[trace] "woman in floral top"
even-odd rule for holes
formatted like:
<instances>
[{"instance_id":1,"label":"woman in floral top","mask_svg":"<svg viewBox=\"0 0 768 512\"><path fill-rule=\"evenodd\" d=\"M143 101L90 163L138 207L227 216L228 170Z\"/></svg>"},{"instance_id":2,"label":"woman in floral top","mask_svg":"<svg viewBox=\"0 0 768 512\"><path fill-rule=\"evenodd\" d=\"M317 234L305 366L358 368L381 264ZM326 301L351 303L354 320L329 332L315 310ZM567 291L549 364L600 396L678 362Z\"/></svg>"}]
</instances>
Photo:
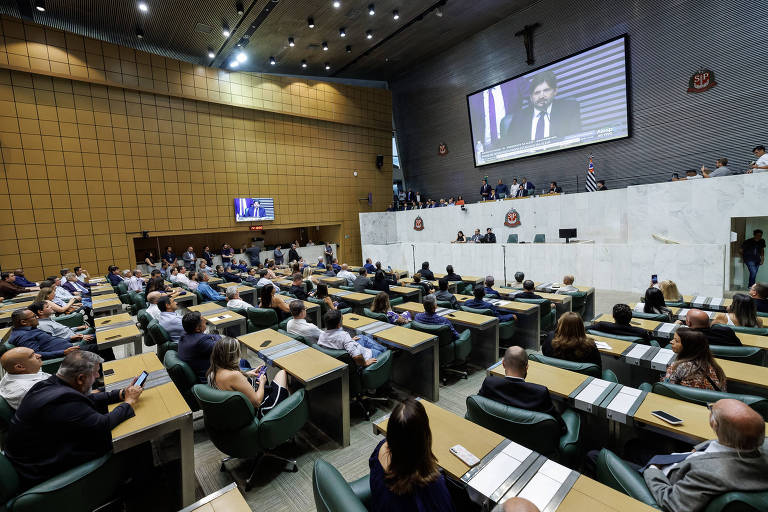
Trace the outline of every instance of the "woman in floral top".
<instances>
[{"instance_id":1,"label":"woman in floral top","mask_svg":"<svg viewBox=\"0 0 768 512\"><path fill-rule=\"evenodd\" d=\"M713 358L705 334L690 329L682 328L677 330L671 344L671 348L676 354L676 359L667 369L666 374L661 381L697 388L719 391L726 391L727 384L725 375L722 369Z\"/></svg>"}]
</instances>

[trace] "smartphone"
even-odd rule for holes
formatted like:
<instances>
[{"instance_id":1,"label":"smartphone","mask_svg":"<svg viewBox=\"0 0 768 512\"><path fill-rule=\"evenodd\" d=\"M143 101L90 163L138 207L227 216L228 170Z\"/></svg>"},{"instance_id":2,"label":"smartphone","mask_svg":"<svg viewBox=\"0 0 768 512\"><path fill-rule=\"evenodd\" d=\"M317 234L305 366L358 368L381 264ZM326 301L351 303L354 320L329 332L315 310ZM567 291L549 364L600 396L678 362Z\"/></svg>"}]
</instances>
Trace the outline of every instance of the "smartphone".
<instances>
[{"instance_id":1,"label":"smartphone","mask_svg":"<svg viewBox=\"0 0 768 512\"><path fill-rule=\"evenodd\" d=\"M103 376L110 376L114 374L115 372L115 370L111 368L110 369L104 370L103 374L105 375Z\"/></svg>"},{"instance_id":2,"label":"smartphone","mask_svg":"<svg viewBox=\"0 0 768 512\"><path fill-rule=\"evenodd\" d=\"M271 342L271 340L269 339L265 340L260 344L260 347L264 347L269 345Z\"/></svg>"},{"instance_id":3,"label":"smartphone","mask_svg":"<svg viewBox=\"0 0 768 512\"><path fill-rule=\"evenodd\" d=\"M136 381L134 385L138 386L143 387L148 377L148 373L147 371L143 371L139 376Z\"/></svg>"},{"instance_id":4,"label":"smartphone","mask_svg":"<svg viewBox=\"0 0 768 512\"><path fill-rule=\"evenodd\" d=\"M359 318L355 317L350 317L350 320L355 321L359 320Z\"/></svg>"},{"instance_id":5,"label":"smartphone","mask_svg":"<svg viewBox=\"0 0 768 512\"><path fill-rule=\"evenodd\" d=\"M651 414L673 425L679 425L683 423L683 420L676 417L670 414L660 410L652 411L651 410Z\"/></svg>"},{"instance_id":6,"label":"smartphone","mask_svg":"<svg viewBox=\"0 0 768 512\"><path fill-rule=\"evenodd\" d=\"M657 284L658 282L658 276L655 274L654 273L651 277L651 281L653 284Z\"/></svg>"},{"instance_id":7,"label":"smartphone","mask_svg":"<svg viewBox=\"0 0 768 512\"><path fill-rule=\"evenodd\" d=\"M267 369L267 367L266 365L262 365L257 374L257 380L261 378L261 376L265 374Z\"/></svg>"},{"instance_id":8,"label":"smartphone","mask_svg":"<svg viewBox=\"0 0 768 512\"><path fill-rule=\"evenodd\" d=\"M450 448L450 452L457 457L466 464L471 467L475 465L480 462L480 459L470 452L460 444L456 444Z\"/></svg>"}]
</instances>

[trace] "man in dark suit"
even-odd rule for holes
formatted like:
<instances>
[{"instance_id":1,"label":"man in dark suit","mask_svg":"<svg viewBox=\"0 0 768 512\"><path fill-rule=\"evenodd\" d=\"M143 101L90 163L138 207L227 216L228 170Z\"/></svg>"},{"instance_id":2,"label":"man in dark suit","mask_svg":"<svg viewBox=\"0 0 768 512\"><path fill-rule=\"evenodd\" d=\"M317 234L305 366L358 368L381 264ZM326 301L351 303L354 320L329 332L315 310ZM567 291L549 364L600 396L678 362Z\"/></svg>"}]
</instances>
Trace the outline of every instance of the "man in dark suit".
<instances>
[{"instance_id":1,"label":"man in dark suit","mask_svg":"<svg viewBox=\"0 0 768 512\"><path fill-rule=\"evenodd\" d=\"M519 112L513 122L509 124L508 130L502 135L507 144L514 144L545 139L549 137L564 137L581 132L580 104L576 101L557 99L558 85L556 76L550 71L544 71L534 76L531 81L529 104ZM503 127L508 124L502 123Z\"/></svg>"},{"instance_id":2,"label":"man in dark suit","mask_svg":"<svg viewBox=\"0 0 768 512\"><path fill-rule=\"evenodd\" d=\"M647 330L631 325L632 315L632 310L627 304L617 304L613 306L612 314L615 322L594 322L589 329L622 336L631 336L639 338L646 344L650 344L651 336Z\"/></svg>"},{"instance_id":3,"label":"man in dark suit","mask_svg":"<svg viewBox=\"0 0 768 512\"><path fill-rule=\"evenodd\" d=\"M421 275L422 279L430 280L434 280L434 276L433 272L429 269L429 262L424 261L422 264L421 269L419 272Z\"/></svg>"},{"instance_id":4,"label":"man in dark suit","mask_svg":"<svg viewBox=\"0 0 768 512\"><path fill-rule=\"evenodd\" d=\"M359 270L359 274L355 281L353 285L355 292L362 292L366 289L371 289L373 284L370 278L367 277L367 272L364 266Z\"/></svg>"},{"instance_id":5,"label":"man in dark suit","mask_svg":"<svg viewBox=\"0 0 768 512\"><path fill-rule=\"evenodd\" d=\"M453 268L452 265L448 265L446 268L447 275L446 273L445 279L448 281L460 281L462 280L461 276L455 273Z\"/></svg>"},{"instance_id":6,"label":"man in dark suit","mask_svg":"<svg viewBox=\"0 0 768 512\"><path fill-rule=\"evenodd\" d=\"M11 421L5 446L6 454L21 478L21 488L27 488L51 478L76 466L99 457L112 450L112 429L123 421L134 416L134 408L143 389L132 384L124 389L97 393L91 393L92 386L98 377L102 358L94 353L77 350L65 356L56 375L34 385L24 398ZM123 402L108 413L107 406L118 402Z\"/></svg>"},{"instance_id":7,"label":"man in dark suit","mask_svg":"<svg viewBox=\"0 0 768 512\"><path fill-rule=\"evenodd\" d=\"M706 312L696 309L690 309L686 315L686 324L690 329L702 332L706 337L710 345L742 346L741 342L732 329L728 327L719 325L710 326L710 322L709 317Z\"/></svg>"},{"instance_id":8,"label":"man in dark suit","mask_svg":"<svg viewBox=\"0 0 768 512\"><path fill-rule=\"evenodd\" d=\"M534 293L535 283L531 280L525 280L522 285L523 291L515 294L513 298L534 299L541 299L542 297Z\"/></svg>"},{"instance_id":9,"label":"man in dark suit","mask_svg":"<svg viewBox=\"0 0 768 512\"><path fill-rule=\"evenodd\" d=\"M559 413L555 408L547 388L538 384L525 382L528 366L528 356L523 348L516 346L512 346L506 349L502 362L505 373L505 377L490 375L484 380L478 394L486 398L511 406L526 410L545 413L554 417L560 425L562 431L565 432L566 427Z\"/></svg>"},{"instance_id":10,"label":"man in dark suit","mask_svg":"<svg viewBox=\"0 0 768 512\"><path fill-rule=\"evenodd\" d=\"M299 261L300 257L297 251L297 247L295 243L290 245L292 246L291 247L288 253L288 262L290 262Z\"/></svg>"},{"instance_id":11,"label":"man in dark suit","mask_svg":"<svg viewBox=\"0 0 768 512\"><path fill-rule=\"evenodd\" d=\"M255 201L248 206L247 206L242 216L246 218L262 218L266 216L266 212L264 207L260 206L259 201Z\"/></svg>"}]
</instances>

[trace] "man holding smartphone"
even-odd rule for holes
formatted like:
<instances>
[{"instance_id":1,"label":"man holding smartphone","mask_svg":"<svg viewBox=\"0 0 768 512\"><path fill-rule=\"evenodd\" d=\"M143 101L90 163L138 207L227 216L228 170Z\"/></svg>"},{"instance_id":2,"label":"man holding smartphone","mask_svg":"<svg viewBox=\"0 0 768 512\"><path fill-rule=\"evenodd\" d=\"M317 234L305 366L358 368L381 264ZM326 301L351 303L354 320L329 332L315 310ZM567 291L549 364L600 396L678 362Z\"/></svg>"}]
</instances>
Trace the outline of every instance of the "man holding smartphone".
<instances>
[{"instance_id":1,"label":"man holding smartphone","mask_svg":"<svg viewBox=\"0 0 768 512\"><path fill-rule=\"evenodd\" d=\"M10 423L7 439L4 447L6 456L11 460L21 480L21 488L25 489L49 479L79 465L102 456L112 450L112 428L135 415L134 407L144 389L133 384L121 390L91 393L92 387L99 374L100 365L104 360L95 353L77 350L68 354L62 362L57 374L35 385L24 398ZM108 413L107 405L118 402L123 402Z\"/></svg>"}]
</instances>

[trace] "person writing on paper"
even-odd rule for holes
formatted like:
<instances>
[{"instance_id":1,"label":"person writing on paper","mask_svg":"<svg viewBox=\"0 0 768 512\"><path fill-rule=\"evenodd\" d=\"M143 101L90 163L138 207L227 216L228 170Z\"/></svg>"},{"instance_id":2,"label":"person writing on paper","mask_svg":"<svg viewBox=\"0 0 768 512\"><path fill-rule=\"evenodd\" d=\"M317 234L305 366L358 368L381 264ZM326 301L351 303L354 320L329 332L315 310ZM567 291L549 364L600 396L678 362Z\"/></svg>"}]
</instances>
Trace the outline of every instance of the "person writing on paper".
<instances>
[{"instance_id":1,"label":"person writing on paper","mask_svg":"<svg viewBox=\"0 0 768 512\"><path fill-rule=\"evenodd\" d=\"M56 374L36 384L27 392L10 424L5 445L5 453L20 476L20 488L25 489L49 479L79 465L102 456L112 450L112 430L119 424L135 415L134 408L143 390L133 382L123 389L95 393L91 392L94 383L99 376L100 365L105 361L95 353L77 350L67 355L62 362ZM122 402L108 413L107 405Z\"/></svg>"},{"instance_id":2,"label":"person writing on paper","mask_svg":"<svg viewBox=\"0 0 768 512\"><path fill-rule=\"evenodd\" d=\"M765 438L765 422L760 415L743 402L733 399L722 399L708 406L710 410L709 425L718 438L695 445L691 453L680 454L678 462L664 465L653 463L658 456L651 459L649 467L642 473L653 498L664 511L697 512L704 510L711 501L721 495L732 491L755 492L768 490L768 453L763 446Z\"/></svg>"},{"instance_id":3,"label":"person writing on paper","mask_svg":"<svg viewBox=\"0 0 768 512\"><path fill-rule=\"evenodd\" d=\"M502 361L505 377L490 375L485 378L478 393L481 396L500 403L526 410L549 414L557 420L563 432L567 431L566 426L552 401L549 391L545 386L526 382L527 373L529 364L527 354L524 349L518 346L511 346L506 349Z\"/></svg>"},{"instance_id":4,"label":"person writing on paper","mask_svg":"<svg viewBox=\"0 0 768 512\"><path fill-rule=\"evenodd\" d=\"M675 361L668 367L665 375L660 381L696 388L718 391L727 391L727 386L725 373L713 357L704 334L690 329L678 329L675 333L670 347L676 355Z\"/></svg>"},{"instance_id":5,"label":"person writing on paper","mask_svg":"<svg viewBox=\"0 0 768 512\"><path fill-rule=\"evenodd\" d=\"M377 445L369 459L371 499L371 510L375 512L396 511L447 512L455 511L444 477L440 472L437 460L432 450L432 435L426 410L420 401L409 398L395 406L388 420L386 438Z\"/></svg>"}]
</instances>

